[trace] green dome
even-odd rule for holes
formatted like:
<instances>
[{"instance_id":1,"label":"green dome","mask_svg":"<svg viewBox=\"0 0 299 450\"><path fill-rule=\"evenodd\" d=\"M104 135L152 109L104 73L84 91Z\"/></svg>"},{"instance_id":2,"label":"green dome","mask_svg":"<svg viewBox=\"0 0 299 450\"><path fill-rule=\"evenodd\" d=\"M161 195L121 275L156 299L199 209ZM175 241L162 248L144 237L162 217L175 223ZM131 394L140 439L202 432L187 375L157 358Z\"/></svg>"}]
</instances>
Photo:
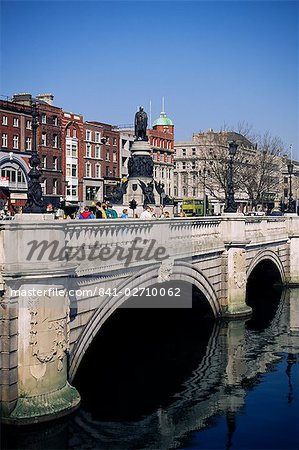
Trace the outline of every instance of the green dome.
<instances>
[{"instance_id":1,"label":"green dome","mask_svg":"<svg viewBox=\"0 0 299 450\"><path fill-rule=\"evenodd\" d=\"M152 125L153 127L158 125L163 126L173 126L173 123L171 119L167 118L166 114L165 112L161 112L160 115L160 117L154 121L153 125Z\"/></svg>"}]
</instances>

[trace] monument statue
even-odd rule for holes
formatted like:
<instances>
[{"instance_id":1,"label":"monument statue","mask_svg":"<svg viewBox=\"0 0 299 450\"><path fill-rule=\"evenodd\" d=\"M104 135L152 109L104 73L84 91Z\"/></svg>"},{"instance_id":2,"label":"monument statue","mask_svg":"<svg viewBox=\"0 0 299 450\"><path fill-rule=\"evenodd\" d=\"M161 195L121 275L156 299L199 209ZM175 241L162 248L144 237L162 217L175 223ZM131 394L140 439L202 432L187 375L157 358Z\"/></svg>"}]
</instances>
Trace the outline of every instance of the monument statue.
<instances>
[{"instance_id":1,"label":"monument statue","mask_svg":"<svg viewBox=\"0 0 299 450\"><path fill-rule=\"evenodd\" d=\"M140 186L142 190L144 197L144 204L155 204L155 199L153 190L154 186L153 184L153 180L147 184L141 180L139 180Z\"/></svg>"},{"instance_id":2,"label":"monument statue","mask_svg":"<svg viewBox=\"0 0 299 450\"><path fill-rule=\"evenodd\" d=\"M135 113L135 140L148 141L147 132L146 134L147 129L148 119L146 112L143 109L143 107L139 107L139 111Z\"/></svg>"},{"instance_id":3,"label":"monument statue","mask_svg":"<svg viewBox=\"0 0 299 450\"><path fill-rule=\"evenodd\" d=\"M108 199L112 204L122 204L123 202L123 197L127 190L128 183L128 179L127 181L119 183L118 184L116 187L115 191L113 193Z\"/></svg>"}]
</instances>

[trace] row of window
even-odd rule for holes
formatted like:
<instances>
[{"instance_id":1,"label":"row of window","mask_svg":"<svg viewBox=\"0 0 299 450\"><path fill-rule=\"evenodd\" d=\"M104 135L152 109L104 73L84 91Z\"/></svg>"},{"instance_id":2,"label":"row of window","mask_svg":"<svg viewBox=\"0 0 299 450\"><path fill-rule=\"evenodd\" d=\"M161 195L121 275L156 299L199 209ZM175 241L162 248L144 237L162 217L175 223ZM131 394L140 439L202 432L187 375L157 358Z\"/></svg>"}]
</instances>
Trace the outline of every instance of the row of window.
<instances>
[{"instance_id":1,"label":"row of window","mask_svg":"<svg viewBox=\"0 0 299 450\"><path fill-rule=\"evenodd\" d=\"M18 135L13 135L13 149L18 149L20 148L19 137ZM8 137L7 133L3 133L2 136L2 147L7 148L8 146ZM32 141L31 137L27 137L25 141L26 145L26 150L31 150L32 148ZM58 137L55 133L53 136L52 147L54 148L58 148ZM46 133L42 133L42 146L46 146L47 144L47 137Z\"/></svg>"},{"instance_id":2,"label":"row of window","mask_svg":"<svg viewBox=\"0 0 299 450\"><path fill-rule=\"evenodd\" d=\"M154 168L154 176L155 178L170 179L171 177L171 169L162 167L163 168L155 167Z\"/></svg>"},{"instance_id":3,"label":"row of window","mask_svg":"<svg viewBox=\"0 0 299 450\"><path fill-rule=\"evenodd\" d=\"M46 114L42 114L41 117L41 123L43 124L50 123L48 122L47 121L47 116ZM54 126L58 126L58 117L56 116L52 116L52 123Z\"/></svg>"},{"instance_id":4,"label":"row of window","mask_svg":"<svg viewBox=\"0 0 299 450\"><path fill-rule=\"evenodd\" d=\"M158 138L153 138L152 141L152 145L155 147L169 149L173 148L172 147L172 142L170 141Z\"/></svg>"},{"instance_id":5,"label":"row of window","mask_svg":"<svg viewBox=\"0 0 299 450\"><path fill-rule=\"evenodd\" d=\"M42 168L45 169L49 169L58 170L58 157L54 156L53 155L52 162L52 167L49 167L47 164L47 156L43 155L42 156Z\"/></svg>"},{"instance_id":6,"label":"row of window","mask_svg":"<svg viewBox=\"0 0 299 450\"><path fill-rule=\"evenodd\" d=\"M4 115L2 115L2 125L7 126L8 126L9 123L8 116ZM17 117L13 117L13 127L19 127L19 118ZM46 114L42 114L41 118L41 122L42 124L46 124L47 122L47 118ZM57 116L53 116L52 119L52 124L56 126L58 126L58 118ZM32 127L32 121L29 119L27 119L26 122L26 127L27 129L31 129Z\"/></svg>"},{"instance_id":7,"label":"row of window","mask_svg":"<svg viewBox=\"0 0 299 450\"><path fill-rule=\"evenodd\" d=\"M2 118L2 125L4 126L8 126L8 116L3 115ZM13 127L19 127L19 118L15 117L13 117ZM32 124L31 120L27 120L26 123L26 127L27 129L31 129L32 128Z\"/></svg>"},{"instance_id":8,"label":"row of window","mask_svg":"<svg viewBox=\"0 0 299 450\"><path fill-rule=\"evenodd\" d=\"M21 169L15 169L11 167L6 167L8 168L1 169L1 177L5 177L8 178L10 184L13 183L17 183L17 185L25 185L26 183L24 174Z\"/></svg>"},{"instance_id":9,"label":"row of window","mask_svg":"<svg viewBox=\"0 0 299 450\"><path fill-rule=\"evenodd\" d=\"M101 133L99 132L94 132L91 130L86 130L85 133L85 140L90 142L101 143ZM117 144L117 139L118 138L114 137L112 139L112 144L116 146ZM110 145L110 138L109 136L105 136L106 144ZM94 141L93 138L93 133L94 135Z\"/></svg>"},{"instance_id":10,"label":"row of window","mask_svg":"<svg viewBox=\"0 0 299 450\"><path fill-rule=\"evenodd\" d=\"M52 190L51 192L47 192L47 181L45 178L41 184L43 195L50 194L56 195L57 193L58 180L57 179L53 179L52 184Z\"/></svg>"},{"instance_id":11,"label":"row of window","mask_svg":"<svg viewBox=\"0 0 299 450\"><path fill-rule=\"evenodd\" d=\"M57 134L53 134L52 141L52 147L54 148L58 148L58 136ZM47 141L48 143L47 137L47 133L42 133L42 137L41 144L43 146L47 146Z\"/></svg>"}]
</instances>

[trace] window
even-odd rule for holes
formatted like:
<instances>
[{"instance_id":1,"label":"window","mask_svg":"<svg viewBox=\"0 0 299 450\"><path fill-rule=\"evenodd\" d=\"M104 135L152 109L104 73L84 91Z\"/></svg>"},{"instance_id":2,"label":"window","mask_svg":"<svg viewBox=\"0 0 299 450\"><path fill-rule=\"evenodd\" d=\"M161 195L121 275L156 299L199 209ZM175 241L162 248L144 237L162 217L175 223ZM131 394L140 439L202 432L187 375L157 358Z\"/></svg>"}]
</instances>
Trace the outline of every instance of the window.
<instances>
[{"instance_id":1,"label":"window","mask_svg":"<svg viewBox=\"0 0 299 450\"><path fill-rule=\"evenodd\" d=\"M6 116L2 116L2 125L7 125L8 123L8 117Z\"/></svg>"},{"instance_id":2,"label":"window","mask_svg":"<svg viewBox=\"0 0 299 450\"><path fill-rule=\"evenodd\" d=\"M58 126L58 117L57 116L53 116L53 124L54 126Z\"/></svg>"},{"instance_id":3,"label":"window","mask_svg":"<svg viewBox=\"0 0 299 450\"><path fill-rule=\"evenodd\" d=\"M110 173L109 175L109 166L106 166L105 172L105 176L108 177L109 177Z\"/></svg>"},{"instance_id":4,"label":"window","mask_svg":"<svg viewBox=\"0 0 299 450\"><path fill-rule=\"evenodd\" d=\"M182 164L182 169L185 170L186 168L186 164L184 161Z\"/></svg>"},{"instance_id":5,"label":"window","mask_svg":"<svg viewBox=\"0 0 299 450\"><path fill-rule=\"evenodd\" d=\"M73 177L77 177L77 166L76 164L72 164L72 171L71 176Z\"/></svg>"},{"instance_id":6,"label":"window","mask_svg":"<svg viewBox=\"0 0 299 450\"><path fill-rule=\"evenodd\" d=\"M18 149L19 147L19 137L18 135L14 135L13 138L13 147L14 149Z\"/></svg>"},{"instance_id":7,"label":"window","mask_svg":"<svg viewBox=\"0 0 299 450\"><path fill-rule=\"evenodd\" d=\"M55 134L53 136L53 147L56 148L58 147L58 136L59 135Z\"/></svg>"},{"instance_id":8,"label":"window","mask_svg":"<svg viewBox=\"0 0 299 450\"><path fill-rule=\"evenodd\" d=\"M42 181L41 185L43 193L44 196L47 192L47 181L46 179Z\"/></svg>"},{"instance_id":9,"label":"window","mask_svg":"<svg viewBox=\"0 0 299 450\"><path fill-rule=\"evenodd\" d=\"M113 167L113 172L112 173L113 177L116 177L116 169L117 168Z\"/></svg>"},{"instance_id":10,"label":"window","mask_svg":"<svg viewBox=\"0 0 299 450\"><path fill-rule=\"evenodd\" d=\"M2 147L7 147L7 134L5 133L3 134L2 135Z\"/></svg>"},{"instance_id":11,"label":"window","mask_svg":"<svg viewBox=\"0 0 299 450\"><path fill-rule=\"evenodd\" d=\"M86 141L91 141L91 131L90 130L86 130Z\"/></svg>"},{"instance_id":12,"label":"window","mask_svg":"<svg viewBox=\"0 0 299 450\"><path fill-rule=\"evenodd\" d=\"M97 145L95 147L95 158L99 159L100 157L100 147L101 146Z\"/></svg>"},{"instance_id":13,"label":"window","mask_svg":"<svg viewBox=\"0 0 299 450\"><path fill-rule=\"evenodd\" d=\"M76 197L77 195L77 186L72 186L71 193L72 191L72 196Z\"/></svg>"},{"instance_id":14,"label":"window","mask_svg":"<svg viewBox=\"0 0 299 450\"><path fill-rule=\"evenodd\" d=\"M287 184L288 182L288 178L286 177L284 177L284 184Z\"/></svg>"},{"instance_id":15,"label":"window","mask_svg":"<svg viewBox=\"0 0 299 450\"><path fill-rule=\"evenodd\" d=\"M195 161L192 161L192 170L195 170L196 166L196 165Z\"/></svg>"},{"instance_id":16,"label":"window","mask_svg":"<svg viewBox=\"0 0 299 450\"><path fill-rule=\"evenodd\" d=\"M31 120L27 120L26 123L26 129L30 129L28 130L32 129L32 124Z\"/></svg>"},{"instance_id":17,"label":"window","mask_svg":"<svg viewBox=\"0 0 299 450\"><path fill-rule=\"evenodd\" d=\"M115 152L113 152L113 161L116 162L117 160L117 153Z\"/></svg>"},{"instance_id":18,"label":"window","mask_svg":"<svg viewBox=\"0 0 299 450\"><path fill-rule=\"evenodd\" d=\"M42 114L42 124L46 124L47 123L47 119L46 114Z\"/></svg>"},{"instance_id":19,"label":"window","mask_svg":"<svg viewBox=\"0 0 299 450\"><path fill-rule=\"evenodd\" d=\"M17 182L20 183L25 183L25 178L23 172L20 170L18 170L17 175Z\"/></svg>"},{"instance_id":20,"label":"window","mask_svg":"<svg viewBox=\"0 0 299 450\"><path fill-rule=\"evenodd\" d=\"M67 164L66 167L66 176L69 177L71 176L71 164Z\"/></svg>"},{"instance_id":21,"label":"window","mask_svg":"<svg viewBox=\"0 0 299 450\"><path fill-rule=\"evenodd\" d=\"M53 194L57 194L57 179L53 179L53 185L52 192Z\"/></svg>"},{"instance_id":22,"label":"window","mask_svg":"<svg viewBox=\"0 0 299 450\"><path fill-rule=\"evenodd\" d=\"M76 130L77 129L73 128L73 138L76 138L77 137Z\"/></svg>"},{"instance_id":23,"label":"window","mask_svg":"<svg viewBox=\"0 0 299 450\"><path fill-rule=\"evenodd\" d=\"M95 141L96 143L100 143L100 134L101 133L97 132L95 134Z\"/></svg>"},{"instance_id":24,"label":"window","mask_svg":"<svg viewBox=\"0 0 299 450\"><path fill-rule=\"evenodd\" d=\"M57 166L58 168L57 163L57 159L59 159L55 156L53 156L53 170L57 170Z\"/></svg>"},{"instance_id":25,"label":"window","mask_svg":"<svg viewBox=\"0 0 299 450\"><path fill-rule=\"evenodd\" d=\"M100 178L100 165L98 164L96 164L95 169L95 178Z\"/></svg>"},{"instance_id":26,"label":"window","mask_svg":"<svg viewBox=\"0 0 299 450\"><path fill-rule=\"evenodd\" d=\"M42 157L42 168L44 168L44 170L47 166L47 158L44 154Z\"/></svg>"},{"instance_id":27,"label":"window","mask_svg":"<svg viewBox=\"0 0 299 450\"><path fill-rule=\"evenodd\" d=\"M195 156L196 154L196 148L192 148L192 156Z\"/></svg>"},{"instance_id":28,"label":"window","mask_svg":"<svg viewBox=\"0 0 299 450\"><path fill-rule=\"evenodd\" d=\"M193 188L192 190L192 194L195 198L196 194L196 188Z\"/></svg>"},{"instance_id":29,"label":"window","mask_svg":"<svg viewBox=\"0 0 299 450\"><path fill-rule=\"evenodd\" d=\"M13 120L13 127L18 127L19 125L19 119L14 117Z\"/></svg>"},{"instance_id":30,"label":"window","mask_svg":"<svg viewBox=\"0 0 299 450\"><path fill-rule=\"evenodd\" d=\"M31 147L31 138L29 137L27 138L26 139L26 150L29 150L33 149Z\"/></svg>"},{"instance_id":31,"label":"window","mask_svg":"<svg viewBox=\"0 0 299 450\"><path fill-rule=\"evenodd\" d=\"M71 136L71 132L70 128L67 128L67 137L70 137Z\"/></svg>"},{"instance_id":32,"label":"window","mask_svg":"<svg viewBox=\"0 0 299 450\"><path fill-rule=\"evenodd\" d=\"M42 146L46 146L47 144L47 138L46 133L42 133Z\"/></svg>"},{"instance_id":33,"label":"window","mask_svg":"<svg viewBox=\"0 0 299 450\"><path fill-rule=\"evenodd\" d=\"M86 157L91 157L91 144L87 143L89 144L86 144Z\"/></svg>"},{"instance_id":34,"label":"window","mask_svg":"<svg viewBox=\"0 0 299 450\"><path fill-rule=\"evenodd\" d=\"M177 163L175 161L174 163L174 169L178 168L177 167Z\"/></svg>"},{"instance_id":35,"label":"window","mask_svg":"<svg viewBox=\"0 0 299 450\"><path fill-rule=\"evenodd\" d=\"M182 149L182 155L185 156L186 156L186 149Z\"/></svg>"},{"instance_id":36,"label":"window","mask_svg":"<svg viewBox=\"0 0 299 450\"><path fill-rule=\"evenodd\" d=\"M77 143L73 143L72 146L72 157L77 157L77 150L78 148Z\"/></svg>"},{"instance_id":37,"label":"window","mask_svg":"<svg viewBox=\"0 0 299 450\"><path fill-rule=\"evenodd\" d=\"M66 144L66 155L69 156L71 155L71 144L67 143L69 144Z\"/></svg>"},{"instance_id":38,"label":"window","mask_svg":"<svg viewBox=\"0 0 299 450\"><path fill-rule=\"evenodd\" d=\"M114 137L113 140L113 145L117 145L117 138Z\"/></svg>"},{"instance_id":39,"label":"window","mask_svg":"<svg viewBox=\"0 0 299 450\"><path fill-rule=\"evenodd\" d=\"M91 175L91 166L89 162L88 164L87 162L86 167L85 173L86 177L90 177Z\"/></svg>"},{"instance_id":40,"label":"window","mask_svg":"<svg viewBox=\"0 0 299 450\"><path fill-rule=\"evenodd\" d=\"M110 155L108 150L106 153L106 161L110 161Z\"/></svg>"}]
</instances>

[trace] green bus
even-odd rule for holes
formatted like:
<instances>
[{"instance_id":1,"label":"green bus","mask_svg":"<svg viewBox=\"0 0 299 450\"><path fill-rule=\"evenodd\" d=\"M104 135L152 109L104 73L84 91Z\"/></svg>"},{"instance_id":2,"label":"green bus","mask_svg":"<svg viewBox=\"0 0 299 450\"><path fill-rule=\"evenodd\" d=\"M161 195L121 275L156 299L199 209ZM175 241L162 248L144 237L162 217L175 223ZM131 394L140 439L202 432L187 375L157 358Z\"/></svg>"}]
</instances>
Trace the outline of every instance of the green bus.
<instances>
[{"instance_id":1,"label":"green bus","mask_svg":"<svg viewBox=\"0 0 299 450\"><path fill-rule=\"evenodd\" d=\"M206 215L212 214L211 213L211 206L208 201L208 197L206 196L205 206L204 204L204 200L203 199L195 198L183 198L182 207L182 212L183 212L188 216L204 216L204 205L206 210Z\"/></svg>"}]
</instances>

